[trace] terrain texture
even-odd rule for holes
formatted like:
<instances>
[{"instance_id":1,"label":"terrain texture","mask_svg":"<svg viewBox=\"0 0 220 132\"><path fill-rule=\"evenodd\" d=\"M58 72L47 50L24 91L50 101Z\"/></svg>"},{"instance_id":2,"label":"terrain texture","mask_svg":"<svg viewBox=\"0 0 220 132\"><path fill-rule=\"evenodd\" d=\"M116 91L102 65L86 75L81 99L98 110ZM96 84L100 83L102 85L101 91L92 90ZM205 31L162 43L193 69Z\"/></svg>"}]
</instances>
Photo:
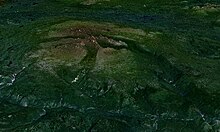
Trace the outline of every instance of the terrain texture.
<instances>
[{"instance_id":1,"label":"terrain texture","mask_svg":"<svg viewBox=\"0 0 220 132\"><path fill-rule=\"evenodd\" d=\"M0 0L0 132L52 132L61 131L66 132L70 131L115 132L152 132L156 131L167 132L220 132L220 0L139 0L44 0Z\"/></svg>"}]
</instances>

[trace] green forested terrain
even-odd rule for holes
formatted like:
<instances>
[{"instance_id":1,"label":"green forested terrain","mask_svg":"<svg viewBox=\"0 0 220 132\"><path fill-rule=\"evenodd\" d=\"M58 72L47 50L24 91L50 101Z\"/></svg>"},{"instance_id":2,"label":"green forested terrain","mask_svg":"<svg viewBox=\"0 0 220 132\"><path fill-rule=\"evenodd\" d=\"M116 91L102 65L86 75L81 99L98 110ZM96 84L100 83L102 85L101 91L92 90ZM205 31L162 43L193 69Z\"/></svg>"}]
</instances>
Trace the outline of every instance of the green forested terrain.
<instances>
[{"instance_id":1,"label":"green forested terrain","mask_svg":"<svg viewBox=\"0 0 220 132\"><path fill-rule=\"evenodd\" d=\"M129 131L140 132L152 132L156 131L167 132L220 132L220 0L214 0L137 0L46 0L2 0L0 4L0 132L20 132L27 131L36 132L76 131L125 132Z\"/></svg>"}]
</instances>

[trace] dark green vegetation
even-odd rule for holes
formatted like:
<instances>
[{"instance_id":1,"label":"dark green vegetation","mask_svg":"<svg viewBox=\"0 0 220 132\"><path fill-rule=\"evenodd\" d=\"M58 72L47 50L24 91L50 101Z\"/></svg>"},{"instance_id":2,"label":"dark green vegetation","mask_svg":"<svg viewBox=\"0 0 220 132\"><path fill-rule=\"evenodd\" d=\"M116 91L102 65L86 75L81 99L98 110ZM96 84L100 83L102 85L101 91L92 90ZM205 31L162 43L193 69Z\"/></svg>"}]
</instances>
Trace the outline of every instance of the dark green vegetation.
<instances>
[{"instance_id":1,"label":"dark green vegetation","mask_svg":"<svg viewBox=\"0 0 220 132\"><path fill-rule=\"evenodd\" d=\"M40 0L29 1L25 0L8 0L0 3L0 131L46 131L106 131L110 132L123 131L140 131L193 132L197 131L212 132L219 132L220 128L220 3L216 0L191 0L187 1L175 0L125 0L50 0L46 1Z\"/></svg>"}]
</instances>

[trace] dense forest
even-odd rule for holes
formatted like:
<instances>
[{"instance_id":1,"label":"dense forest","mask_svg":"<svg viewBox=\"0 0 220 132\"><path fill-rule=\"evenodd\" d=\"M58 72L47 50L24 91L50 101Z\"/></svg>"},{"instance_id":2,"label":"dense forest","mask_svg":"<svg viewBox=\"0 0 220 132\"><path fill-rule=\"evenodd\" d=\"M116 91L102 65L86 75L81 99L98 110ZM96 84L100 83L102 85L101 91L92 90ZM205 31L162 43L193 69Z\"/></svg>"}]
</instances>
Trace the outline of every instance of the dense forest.
<instances>
[{"instance_id":1,"label":"dense forest","mask_svg":"<svg viewBox=\"0 0 220 132\"><path fill-rule=\"evenodd\" d=\"M214 0L125 0L4 0L0 0L0 131L7 132L21 132L25 131L38 132L74 131L127 132L131 131L138 132L152 132L156 131L167 132L220 132L220 0Z\"/></svg>"}]
</instances>

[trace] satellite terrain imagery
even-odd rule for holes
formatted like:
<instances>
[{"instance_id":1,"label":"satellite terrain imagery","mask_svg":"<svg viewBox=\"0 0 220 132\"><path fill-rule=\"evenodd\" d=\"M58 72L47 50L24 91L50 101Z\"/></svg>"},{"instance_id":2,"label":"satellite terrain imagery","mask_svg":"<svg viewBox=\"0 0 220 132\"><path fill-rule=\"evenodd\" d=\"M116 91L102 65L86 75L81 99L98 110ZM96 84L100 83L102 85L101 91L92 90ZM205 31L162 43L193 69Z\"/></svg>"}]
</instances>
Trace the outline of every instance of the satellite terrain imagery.
<instances>
[{"instance_id":1,"label":"satellite terrain imagery","mask_svg":"<svg viewBox=\"0 0 220 132\"><path fill-rule=\"evenodd\" d=\"M220 132L220 0L0 0L0 132Z\"/></svg>"}]
</instances>

